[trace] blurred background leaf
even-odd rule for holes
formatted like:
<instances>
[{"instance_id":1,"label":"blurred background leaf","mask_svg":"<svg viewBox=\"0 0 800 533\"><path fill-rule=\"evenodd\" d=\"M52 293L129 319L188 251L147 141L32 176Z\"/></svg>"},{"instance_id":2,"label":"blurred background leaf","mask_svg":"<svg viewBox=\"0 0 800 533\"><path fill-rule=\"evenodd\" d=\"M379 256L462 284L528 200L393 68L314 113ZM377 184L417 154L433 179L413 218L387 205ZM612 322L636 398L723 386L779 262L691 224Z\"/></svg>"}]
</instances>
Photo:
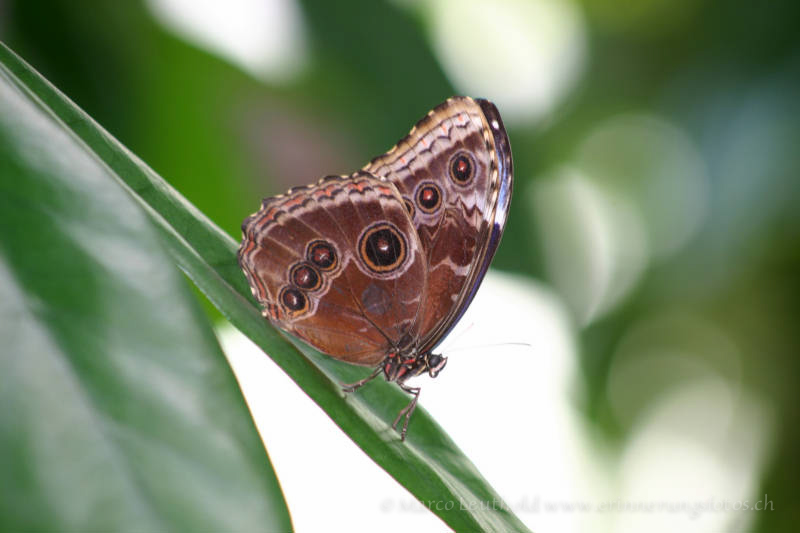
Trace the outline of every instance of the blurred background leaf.
<instances>
[{"instance_id":1,"label":"blurred background leaf","mask_svg":"<svg viewBox=\"0 0 800 533\"><path fill-rule=\"evenodd\" d=\"M744 2L648 0L636 3L562 0L500 1L489 11L480 2L439 0L254 2L270 8L239 28L238 34L282 35L279 45L257 44L262 49L282 50L282 60L233 52L190 24L202 9L177 10L178 2L80 3L57 0L7 0L0 4L0 36L236 239L241 218L256 209L259 199L328 174L349 172L388 147L424 112L455 92L487 97L497 103L511 134L517 183L509 225L493 266L525 276L557 294L574 320L580 413L595 439L589 446L596 463L607 463L606 450L624 458L669 399L686 398L672 433L703 449L722 471L744 480L750 497L769 494L775 510L714 522L716 530L791 531L800 516L797 486L798 412L800 286L799 123L800 37L794 26L800 17L800 4L786 0L763 6ZM631 462L652 487L670 487L668 476ZM699 428L721 427L720 439L749 460L742 460ZM664 457L666 438L643 443L651 457ZM719 404L724 412L755 411L744 419L708 411ZM689 477L680 482L702 487L701 480ZM695 396L683 394L692 383L700 390ZM623 467L613 476L624 486ZM660 459L665 471L678 466ZM608 529L626 530L619 522Z\"/></svg>"}]
</instances>

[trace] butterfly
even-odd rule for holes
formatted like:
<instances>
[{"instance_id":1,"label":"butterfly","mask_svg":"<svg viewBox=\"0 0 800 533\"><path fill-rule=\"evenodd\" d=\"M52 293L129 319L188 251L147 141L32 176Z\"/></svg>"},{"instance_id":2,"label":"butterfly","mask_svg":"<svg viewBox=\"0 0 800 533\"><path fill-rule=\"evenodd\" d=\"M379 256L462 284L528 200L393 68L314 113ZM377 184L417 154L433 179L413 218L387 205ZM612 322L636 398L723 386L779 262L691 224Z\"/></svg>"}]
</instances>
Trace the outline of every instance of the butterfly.
<instances>
[{"instance_id":1,"label":"butterfly","mask_svg":"<svg viewBox=\"0 0 800 533\"><path fill-rule=\"evenodd\" d=\"M479 286L500 242L510 205L513 175L510 142L496 106L487 100L454 96L430 111L393 148L350 176L328 176L311 185L292 188L285 194L263 200L260 210L243 221L238 261L266 318L273 324L299 338L324 353L351 364L375 367L368 377L343 388L350 393L382 373L387 381L394 382L413 397L391 425L396 430L401 419L405 419L399 436L404 441L421 389L407 385L406 380L424 373L436 378L448 359L432 352L465 313Z\"/></svg>"}]
</instances>

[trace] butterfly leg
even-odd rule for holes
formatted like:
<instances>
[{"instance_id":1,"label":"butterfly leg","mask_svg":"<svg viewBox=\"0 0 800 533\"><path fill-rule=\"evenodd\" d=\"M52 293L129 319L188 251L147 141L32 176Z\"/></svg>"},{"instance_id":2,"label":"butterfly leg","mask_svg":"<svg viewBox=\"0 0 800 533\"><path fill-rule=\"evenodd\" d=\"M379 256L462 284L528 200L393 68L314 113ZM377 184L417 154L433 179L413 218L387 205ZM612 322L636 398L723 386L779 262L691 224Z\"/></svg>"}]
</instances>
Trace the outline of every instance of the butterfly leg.
<instances>
[{"instance_id":1,"label":"butterfly leg","mask_svg":"<svg viewBox=\"0 0 800 533\"><path fill-rule=\"evenodd\" d=\"M348 384L342 384L343 391L347 393L353 392L373 379L381 372L383 366L378 366L369 376L365 378L354 383Z\"/></svg>"},{"instance_id":2,"label":"butterfly leg","mask_svg":"<svg viewBox=\"0 0 800 533\"><path fill-rule=\"evenodd\" d=\"M407 431L410 418L416 407L420 391L420 387L410 387L401 382L402 383L398 383L401 389L408 393L413 395L413 399L411 401L405 408L400 411L393 424L392 428L396 430L399 422L401 418L406 417L401 432L401 441L404 441Z\"/></svg>"}]
</instances>

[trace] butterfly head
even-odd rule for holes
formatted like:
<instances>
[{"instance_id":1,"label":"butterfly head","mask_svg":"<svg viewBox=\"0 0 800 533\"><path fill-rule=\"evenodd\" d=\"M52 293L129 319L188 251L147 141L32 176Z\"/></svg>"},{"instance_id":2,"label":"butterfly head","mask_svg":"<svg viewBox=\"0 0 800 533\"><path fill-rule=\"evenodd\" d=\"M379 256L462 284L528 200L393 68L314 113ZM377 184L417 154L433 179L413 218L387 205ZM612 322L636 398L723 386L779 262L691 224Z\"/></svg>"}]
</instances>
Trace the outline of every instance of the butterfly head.
<instances>
[{"instance_id":1,"label":"butterfly head","mask_svg":"<svg viewBox=\"0 0 800 533\"><path fill-rule=\"evenodd\" d=\"M439 373L445 366L447 362L447 358L437 354L428 353L424 357L425 368L426 368L431 378L435 378Z\"/></svg>"},{"instance_id":2,"label":"butterfly head","mask_svg":"<svg viewBox=\"0 0 800 533\"><path fill-rule=\"evenodd\" d=\"M388 381L392 381L403 382L407 379L427 372L432 378L436 377L446 364L447 358L437 354L427 353L422 354L414 351L408 353L390 353L383 362L383 371Z\"/></svg>"}]
</instances>

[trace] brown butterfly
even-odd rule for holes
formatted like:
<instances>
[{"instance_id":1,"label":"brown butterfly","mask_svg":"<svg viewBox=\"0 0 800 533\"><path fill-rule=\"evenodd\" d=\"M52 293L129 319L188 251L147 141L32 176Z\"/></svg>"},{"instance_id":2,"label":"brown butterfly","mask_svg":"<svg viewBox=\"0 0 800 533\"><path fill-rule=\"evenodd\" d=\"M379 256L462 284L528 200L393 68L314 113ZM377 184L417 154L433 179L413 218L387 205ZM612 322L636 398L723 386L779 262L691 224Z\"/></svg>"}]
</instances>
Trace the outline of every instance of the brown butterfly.
<instances>
[{"instance_id":1,"label":"brown butterfly","mask_svg":"<svg viewBox=\"0 0 800 533\"><path fill-rule=\"evenodd\" d=\"M414 398L396 417L393 428L405 417L400 439L405 439L410 417L417 403L420 388L407 386L406 379L427 372L435 378L448 359L431 352L460 319L477 291L499 243L509 208L512 189L512 162L509 141L497 108L489 101L455 96L431 110L396 146L350 176L329 176L312 185L293 188L285 194L263 200L261 209L242 223L244 237L238 252L238 260L267 319L326 354L352 364L376 367L368 377L343 389L352 392L382 372L388 381L394 381Z\"/></svg>"}]
</instances>

